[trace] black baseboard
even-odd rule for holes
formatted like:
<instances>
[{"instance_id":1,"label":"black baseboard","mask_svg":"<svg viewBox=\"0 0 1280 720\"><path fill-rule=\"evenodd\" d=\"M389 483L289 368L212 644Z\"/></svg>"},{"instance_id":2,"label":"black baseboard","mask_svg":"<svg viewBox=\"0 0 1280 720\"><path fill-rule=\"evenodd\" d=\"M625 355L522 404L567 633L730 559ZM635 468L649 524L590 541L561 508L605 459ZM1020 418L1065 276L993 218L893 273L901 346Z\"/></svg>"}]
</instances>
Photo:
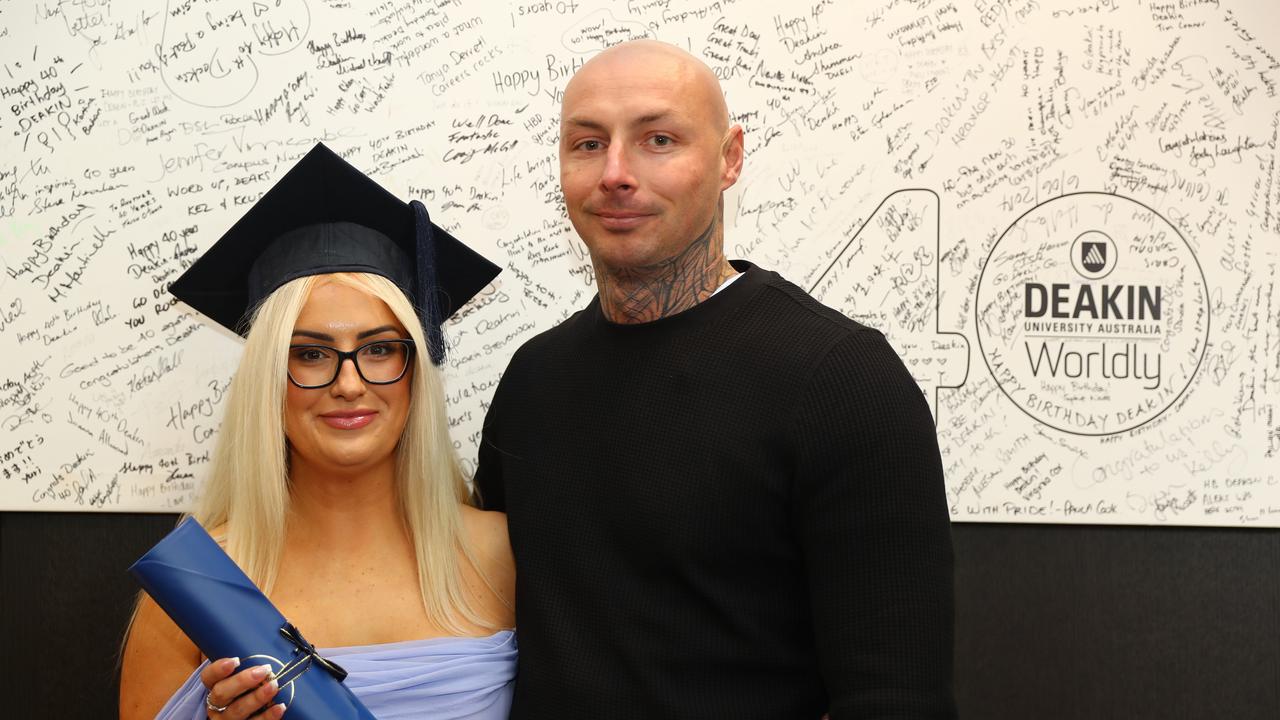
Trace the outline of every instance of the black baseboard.
<instances>
[{"instance_id":1,"label":"black baseboard","mask_svg":"<svg viewBox=\"0 0 1280 720\"><path fill-rule=\"evenodd\" d=\"M962 524L954 527L957 562L957 692L963 717L978 720L1027 720L1186 719L1274 720L1280 717L1280 531L1259 530ZM3 714L7 717L112 718L116 715L118 649L137 588L124 569L174 525L174 515L0 513L0 675L11 690Z\"/></svg>"}]
</instances>

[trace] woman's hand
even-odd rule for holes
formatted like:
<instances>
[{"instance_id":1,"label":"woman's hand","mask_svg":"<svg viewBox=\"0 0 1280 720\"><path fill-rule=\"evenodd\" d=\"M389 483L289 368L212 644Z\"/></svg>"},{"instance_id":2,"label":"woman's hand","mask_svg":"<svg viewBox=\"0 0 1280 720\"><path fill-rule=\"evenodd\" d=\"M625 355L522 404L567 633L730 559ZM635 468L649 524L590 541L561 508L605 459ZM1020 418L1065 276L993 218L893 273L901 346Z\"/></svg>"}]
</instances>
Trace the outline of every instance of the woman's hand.
<instances>
[{"instance_id":1,"label":"woman's hand","mask_svg":"<svg viewBox=\"0 0 1280 720\"><path fill-rule=\"evenodd\" d=\"M200 679L208 691L206 698L209 718L216 720L239 720L250 717L266 706L278 692L278 687L268 665L255 666L238 673L234 672L240 665L238 658L224 658L212 662L201 671ZM286 706L281 702L264 710L256 717L276 720L284 714Z\"/></svg>"}]
</instances>

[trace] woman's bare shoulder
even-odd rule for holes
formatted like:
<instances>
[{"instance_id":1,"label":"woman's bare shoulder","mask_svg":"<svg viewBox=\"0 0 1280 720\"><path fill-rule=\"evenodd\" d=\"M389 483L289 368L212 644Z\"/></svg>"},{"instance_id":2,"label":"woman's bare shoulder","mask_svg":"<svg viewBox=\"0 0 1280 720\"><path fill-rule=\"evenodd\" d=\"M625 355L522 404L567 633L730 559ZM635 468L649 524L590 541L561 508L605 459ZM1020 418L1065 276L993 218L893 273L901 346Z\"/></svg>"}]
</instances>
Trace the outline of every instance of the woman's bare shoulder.
<instances>
[{"instance_id":1,"label":"woman's bare shoulder","mask_svg":"<svg viewBox=\"0 0 1280 720\"><path fill-rule=\"evenodd\" d=\"M149 595L140 592L136 611L130 624L123 654L120 691L120 717L124 720L132 718L153 718L172 694L203 661L202 653ZM226 550L226 524L205 528L210 536Z\"/></svg>"},{"instance_id":2,"label":"woman's bare shoulder","mask_svg":"<svg viewBox=\"0 0 1280 720\"><path fill-rule=\"evenodd\" d=\"M460 506L464 528L473 542L491 542L501 544L509 550L509 541L507 531L507 519L505 513L497 511L486 511L465 504Z\"/></svg>"},{"instance_id":3,"label":"woman's bare shoulder","mask_svg":"<svg viewBox=\"0 0 1280 720\"><path fill-rule=\"evenodd\" d=\"M462 510L463 527L469 543L473 550L480 553L486 564L485 570L500 570L514 574L515 564L508 533L506 513L494 511L486 511L463 505Z\"/></svg>"},{"instance_id":4,"label":"woman's bare shoulder","mask_svg":"<svg viewBox=\"0 0 1280 720\"><path fill-rule=\"evenodd\" d=\"M120 716L123 720L154 717L170 696L202 662L202 655L198 649L154 601L144 593L140 597L137 611L130 626L123 656L120 691Z\"/></svg>"},{"instance_id":5,"label":"woman's bare shoulder","mask_svg":"<svg viewBox=\"0 0 1280 720\"><path fill-rule=\"evenodd\" d=\"M489 596L485 604L501 626L512 626L514 622L513 608L515 588L515 563L508 534L506 514L494 511L485 511L464 505L461 514L464 533L479 571L484 575L489 592L480 594Z\"/></svg>"}]
</instances>

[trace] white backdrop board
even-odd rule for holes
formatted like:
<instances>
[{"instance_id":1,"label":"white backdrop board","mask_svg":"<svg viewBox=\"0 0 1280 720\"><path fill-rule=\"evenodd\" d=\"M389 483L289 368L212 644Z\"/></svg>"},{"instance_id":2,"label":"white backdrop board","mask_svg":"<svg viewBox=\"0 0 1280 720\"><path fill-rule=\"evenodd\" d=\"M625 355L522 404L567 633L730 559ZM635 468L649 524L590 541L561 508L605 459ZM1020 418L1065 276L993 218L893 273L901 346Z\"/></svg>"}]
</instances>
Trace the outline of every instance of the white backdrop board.
<instances>
[{"instance_id":1,"label":"white backdrop board","mask_svg":"<svg viewBox=\"0 0 1280 720\"><path fill-rule=\"evenodd\" d=\"M449 415L459 453L472 464L485 409L508 358L520 343L586 304L594 293L590 265L562 210L557 177L558 104L567 80L595 51L644 35L683 46L712 66L747 137L746 170L726 201L726 252L778 271L835 308L886 332L925 393L936 418L954 520L1280 526L1280 294L1276 290L1280 245L1280 98L1280 13L1268 0L970 0L891 0L876 3L634 0L463 3L459 0L202 0L130 2L115 0L0 1L0 507L25 510L170 511L190 508L207 466L240 343L169 297L165 288L316 141L323 141L403 198L422 198L437 221L507 270L447 327Z\"/></svg>"}]
</instances>

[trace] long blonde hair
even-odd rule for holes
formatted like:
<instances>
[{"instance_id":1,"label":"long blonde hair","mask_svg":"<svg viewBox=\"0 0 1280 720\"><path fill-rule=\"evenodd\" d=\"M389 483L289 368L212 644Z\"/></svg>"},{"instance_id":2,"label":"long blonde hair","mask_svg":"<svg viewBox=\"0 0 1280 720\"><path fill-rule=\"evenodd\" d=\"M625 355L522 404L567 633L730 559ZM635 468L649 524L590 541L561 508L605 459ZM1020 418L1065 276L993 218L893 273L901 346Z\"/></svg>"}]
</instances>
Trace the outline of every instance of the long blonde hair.
<instances>
[{"instance_id":1,"label":"long blonde hair","mask_svg":"<svg viewBox=\"0 0 1280 720\"><path fill-rule=\"evenodd\" d=\"M421 597L429 619L452 634L467 634L463 622L484 628L498 629L475 612L461 580L459 553L488 582L470 550L462 527L461 505L470 501L467 484L448 432L442 376L430 360L426 339L413 307L400 289L383 276L359 273L337 273L294 279L274 291L255 309L240 364L229 391L209 477L193 515L205 528L225 527L226 551L266 594L270 594L278 575L285 534L285 521L290 504L288 457L284 421L287 350L296 320L314 287L322 280L347 286L382 300L407 330L416 347L407 422L397 447L395 479L402 519L415 553Z\"/></svg>"}]
</instances>

